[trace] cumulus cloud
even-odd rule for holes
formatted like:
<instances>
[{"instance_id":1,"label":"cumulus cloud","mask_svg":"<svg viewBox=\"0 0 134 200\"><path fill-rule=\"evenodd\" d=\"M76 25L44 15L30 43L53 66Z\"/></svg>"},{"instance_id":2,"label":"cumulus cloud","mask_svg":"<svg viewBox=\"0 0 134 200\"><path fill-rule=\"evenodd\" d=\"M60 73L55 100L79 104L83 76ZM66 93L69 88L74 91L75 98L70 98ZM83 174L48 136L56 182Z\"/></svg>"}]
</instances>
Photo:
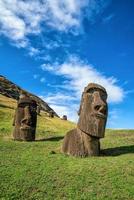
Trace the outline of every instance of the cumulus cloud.
<instances>
[{"instance_id":1,"label":"cumulus cloud","mask_svg":"<svg viewBox=\"0 0 134 200\"><path fill-rule=\"evenodd\" d=\"M68 95L64 93L65 94L61 93L56 93L58 94L48 94L47 98L46 96L46 101L51 104L55 104L56 101L58 105L59 104L63 104L61 105L68 103L66 102L74 101L77 99L73 96Z\"/></svg>"},{"instance_id":2,"label":"cumulus cloud","mask_svg":"<svg viewBox=\"0 0 134 200\"><path fill-rule=\"evenodd\" d=\"M78 117L77 112L79 109L80 99L84 88L87 84L92 82L97 83L101 85L106 88L108 95L108 102L113 104L114 103L118 103L122 101L125 95L125 93L124 89L120 86L119 87L118 80L114 77L108 77L106 76L102 73L97 70L93 65L89 64L86 62L81 60L77 57L70 56L70 58L65 62L61 64L58 63L58 62L52 65L48 64L42 64L40 68L44 71L48 71L58 76L60 76L65 79L64 80L61 84L62 85L54 85L55 90L57 88L61 91L57 93L56 90L52 94L48 94L45 98L45 99L52 107L56 109L57 113L63 115L63 109L66 115L67 114L69 119L73 121L77 121ZM111 118L115 120L115 112L110 111L110 120Z\"/></svg>"},{"instance_id":3,"label":"cumulus cloud","mask_svg":"<svg viewBox=\"0 0 134 200\"><path fill-rule=\"evenodd\" d=\"M62 93L59 93L55 94L49 94L46 96L39 96L46 101L49 105L49 106L55 110L61 118L63 115L67 115L68 119L74 122L76 122L78 118L78 113L77 115L78 108L78 104L75 102L76 98L65 94L65 95Z\"/></svg>"},{"instance_id":4,"label":"cumulus cloud","mask_svg":"<svg viewBox=\"0 0 134 200\"><path fill-rule=\"evenodd\" d=\"M39 49L33 47L29 47L29 54L31 57L34 56L38 55L40 51L39 50Z\"/></svg>"},{"instance_id":5,"label":"cumulus cloud","mask_svg":"<svg viewBox=\"0 0 134 200\"><path fill-rule=\"evenodd\" d=\"M28 36L32 34L36 35L40 35L41 31L45 32L47 26L50 29L67 32L70 31L74 33L81 31L82 27L82 21L85 16L92 20L96 14L100 12L106 3L102 0L99 1L95 0L63 0L65 1L57 0L29 0L25 1L21 0L0 0L0 34L4 35L10 39L15 42L16 46L21 47L25 47L29 45L29 41Z\"/></svg>"},{"instance_id":6,"label":"cumulus cloud","mask_svg":"<svg viewBox=\"0 0 134 200\"><path fill-rule=\"evenodd\" d=\"M76 110L75 111L75 106L74 105L70 106L69 107L55 104L50 104L50 105L60 116L61 118L63 115L67 115L68 119L71 121L76 122L78 120L78 116Z\"/></svg>"},{"instance_id":7,"label":"cumulus cloud","mask_svg":"<svg viewBox=\"0 0 134 200\"><path fill-rule=\"evenodd\" d=\"M0 33L3 34L16 43L18 47L25 47L29 44L28 43L27 35L32 33L36 34L40 32L40 25L42 9L40 4L39 1L34 1L36 0L31 1L13 0L0 0Z\"/></svg>"},{"instance_id":8,"label":"cumulus cloud","mask_svg":"<svg viewBox=\"0 0 134 200\"><path fill-rule=\"evenodd\" d=\"M48 20L48 24L53 27L57 29L66 31L71 28L73 27L78 28L76 27L80 27L81 22L82 18L82 9L87 6L88 6L89 1L87 0L82 1L70 0L61 1L59 0L53 0L53 3L52 1L48 1L48 12L51 17L51 21L49 18Z\"/></svg>"},{"instance_id":9,"label":"cumulus cloud","mask_svg":"<svg viewBox=\"0 0 134 200\"><path fill-rule=\"evenodd\" d=\"M74 91L77 98L80 98L82 92L84 87L89 83L92 82L97 83L105 87L107 91L108 95L108 101L112 103L120 102L123 100L125 92L124 91L118 84L118 80L116 78L112 77L107 77L100 72L96 70L96 68L92 65L82 61L79 58L75 57L70 57L67 61L62 64L55 63L54 65L43 65L40 67L44 70L47 70L57 75L62 76L67 79L67 84L64 84L64 88Z\"/></svg>"}]
</instances>

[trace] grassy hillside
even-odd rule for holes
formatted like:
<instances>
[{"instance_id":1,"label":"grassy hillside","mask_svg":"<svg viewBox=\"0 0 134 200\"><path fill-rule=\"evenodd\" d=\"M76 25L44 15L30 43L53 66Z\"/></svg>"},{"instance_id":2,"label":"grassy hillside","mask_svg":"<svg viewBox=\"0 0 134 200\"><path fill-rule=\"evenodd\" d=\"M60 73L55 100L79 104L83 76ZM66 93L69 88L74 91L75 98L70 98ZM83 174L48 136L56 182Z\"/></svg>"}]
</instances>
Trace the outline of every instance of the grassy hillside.
<instances>
[{"instance_id":1,"label":"grassy hillside","mask_svg":"<svg viewBox=\"0 0 134 200\"><path fill-rule=\"evenodd\" d=\"M39 97L23 89L22 88L11 81L9 80L5 77L1 75L0 76L0 94L5 96L8 97L9 97L16 100L18 99L22 91L26 93L28 96L32 96L33 99L37 102L40 107L40 109L49 113L51 111L53 111L54 115L58 117L57 113L51 108L49 106L46 102Z\"/></svg>"},{"instance_id":2,"label":"grassy hillside","mask_svg":"<svg viewBox=\"0 0 134 200\"><path fill-rule=\"evenodd\" d=\"M0 161L1 165L0 170L0 199L5 200L31 200L75 200L128 200L132 200L134 196L134 159L133 155L134 151L134 130L107 130L105 138L101 140L102 155L100 157L84 158L77 158L66 156L60 153L60 148L64 134L75 126L73 123L61 120L57 118L51 119L46 116L46 113L42 113L38 118L37 134L37 138L35 142L17 142L13 141L11 136L12 128L12 120L14 113L14 109L17 103L9 98L6 98L0 95Z\"/></svg>"},{"instance_id":3,"label":"grassy hillside","mask_svg":"<svg viewBox=\"0 0 134 200\"><path fill-rule=\"evenodd\" d=\"M72 129L75 125L75 124L68 121L64 121L56 117L53 119L52 117L52 119L48 117L48 113L42 112L41 111L41 116L38 116L37 131L36 130L37 134L36 133L37 139L43 138L41 137L48 137L61 135L63 136L65 131L68 130ZM12 124L15 111L14 110L16 107L16 100L10 99L12 98L5 97L2 95L0 95L0 137L3 136L5 137L3 138L10 137L11 139L12 128L13 130Z\"/></svg>"}]
</instances>

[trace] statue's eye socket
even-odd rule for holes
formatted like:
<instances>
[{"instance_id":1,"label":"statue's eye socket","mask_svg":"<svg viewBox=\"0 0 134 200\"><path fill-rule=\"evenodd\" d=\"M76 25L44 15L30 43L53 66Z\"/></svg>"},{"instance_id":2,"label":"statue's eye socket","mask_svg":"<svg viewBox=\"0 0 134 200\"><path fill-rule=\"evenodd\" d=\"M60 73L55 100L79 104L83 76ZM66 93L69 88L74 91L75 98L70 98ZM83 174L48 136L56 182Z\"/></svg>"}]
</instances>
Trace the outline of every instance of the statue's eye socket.
<instances>
[{"instance_id":1,"label":"statue's eye socket","mask_svg":"<svg viewBox=\"0 0 134 200\"><path fill-rule=\"evenodd\" d=\"M101 94L101 97L105 102L107 98L107 96L103 91Z\"/></svg>"},{"instance_id":2,"label":"statue's eye socket","mask_svg":"<svg viewBox=\"0 0 134 200\"><path fill-rule=\"evenodd\" d=\"M92 94L96 91L95 90L91 88L91 89L88 90L89 95L90 94Z\"/></svg>"},{"instance_id":3,"label":"statue's eye socket","mask_svg":"<svg viewBox=\"0 0 134 200\"><path fill-rule=\"evenodd\" d=\"M92 94L96 92L98 92L103 100L106 101L107 97L107 94L103 91L98 88L90 88L87 92L88 94Z\"/></svg>"},{"instance_id":4,"label":"statue's eye socket","mask_svg":"<svg viewBox=\"0 0 134 200\"><path fill-rule=\"evenodd\" d=\"M22 108L26 108L24 107L29 106L29 104L27 103L20 103L18 106Z\"/></svg>"}]
</instances>

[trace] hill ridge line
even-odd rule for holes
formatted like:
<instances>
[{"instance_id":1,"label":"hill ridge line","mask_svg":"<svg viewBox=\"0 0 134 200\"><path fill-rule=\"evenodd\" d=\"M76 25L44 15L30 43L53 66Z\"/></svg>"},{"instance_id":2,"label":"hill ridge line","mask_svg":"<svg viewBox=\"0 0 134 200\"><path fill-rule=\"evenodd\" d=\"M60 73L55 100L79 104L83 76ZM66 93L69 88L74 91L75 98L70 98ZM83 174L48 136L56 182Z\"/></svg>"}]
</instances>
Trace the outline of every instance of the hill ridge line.
<instances>
[{"instance_id":1,"label":"hill ridge line","mask_svg":"<svg viewBox=\"0 0 134 200\"><path fill-rule=\"evenodd\" d=\"M20 92L23 91L27 93L28 95L32 96L33 99L37 102L41 109L42 110L49 113L49 112L53 111L55 116L58 117L59 117L58 115L46 102L36 95L31 93L24 89L19 86L6 78L5 76L1 75L0 76L0 94L1 94L7 97L17 100L19 99Z\"/></svg>"}]
</instances>

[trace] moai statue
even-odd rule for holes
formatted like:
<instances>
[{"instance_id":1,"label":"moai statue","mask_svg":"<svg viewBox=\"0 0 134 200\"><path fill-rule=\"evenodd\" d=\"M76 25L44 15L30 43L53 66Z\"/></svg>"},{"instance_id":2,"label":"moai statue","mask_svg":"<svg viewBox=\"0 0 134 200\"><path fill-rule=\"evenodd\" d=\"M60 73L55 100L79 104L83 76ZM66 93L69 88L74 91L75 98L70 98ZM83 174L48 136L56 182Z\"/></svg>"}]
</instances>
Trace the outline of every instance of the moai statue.
<instances>
[{"instance_id":1,"label":"moai statue","mask_svg":"<svg viewBox=\"0 0 134 200\"><path fill-rule=\"evenodd\" d=\"M54 118L54 112L52 110L49 112L49 116L50 118Z\"/></svg>"},{"instance_id":2,"label":"moai statue","mask_svg":"<svg viewBox=\"0 0 134 200\"><path fill-rule=\"evenodd\" d=\"M14 140L30 141L34 141L35 139L36 125L37 119L37 115L36 108L37 110L37 105L36 101L32 99L33 98L27 96L28 95L24 94L25 93L21 94L18 102L17 108L15 113L13 125L15 126L13 133L13 136Z\"/></svg>"},{"instance_id":3,"label":"moai statue","mask_svg":"<svg viewBox=\"0 0 134 200\"><path fill-rule=\"evenodd\" d=\"M79 119L77 124L77 128L74 129L68 132L64 138L62 148L62 152L69 155L75 156L79 156L83 157L88 156L98 156L100 152L100 143L99 139L104 137L105 129L105 127L107 119L108 109L106 99L107 101L107 94L105 88L97 84L91 83L86 87L85 88L82 97L80 107L78 114L79 114Z\"/></svg>"},{"instance_id":4,"label":"moai statue","mask_svg":"<svg viewBox=\"0 0 134 200\"><path fill-rule=\"evenodd\" d=\"M67 115L63 115L62 120L67 120Z\"/></svg>"}]
</instances>

